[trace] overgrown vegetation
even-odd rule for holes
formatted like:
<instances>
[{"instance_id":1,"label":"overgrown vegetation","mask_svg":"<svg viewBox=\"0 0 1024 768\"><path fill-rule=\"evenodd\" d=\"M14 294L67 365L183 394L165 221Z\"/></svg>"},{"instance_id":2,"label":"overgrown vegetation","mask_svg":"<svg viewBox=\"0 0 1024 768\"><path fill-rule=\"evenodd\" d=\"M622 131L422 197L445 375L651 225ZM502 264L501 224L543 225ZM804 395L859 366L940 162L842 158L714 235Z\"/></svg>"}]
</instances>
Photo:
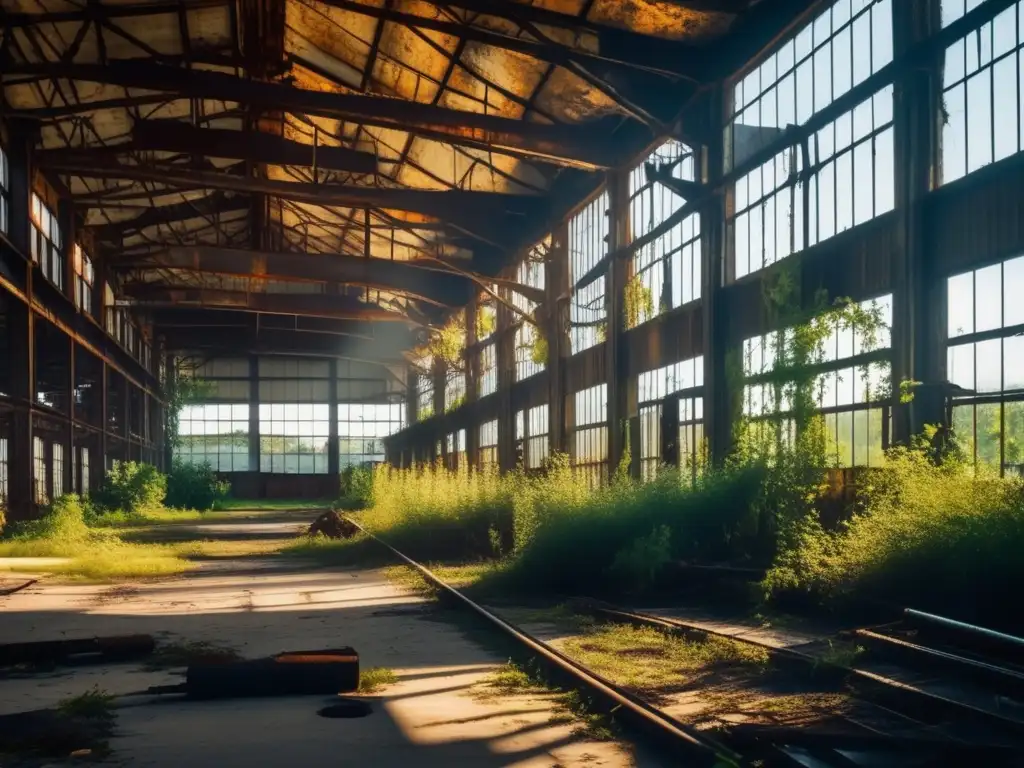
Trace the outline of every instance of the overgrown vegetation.
<instances>
[{"instance_id":1,"label":"overgrown vegetation","mask_svg":"<svg viewBox=\"0 0 1024 768\"><path fill-rule=\"evenodd\" d=\"M837 334L853 335L860 362L854 370L866 403L896 399L878 366L886 327L880 306L818 297L809 311L795 303L796 283L784 269L765 283L765 303L782 331L768 340L768 370L731 360L729 389L739 394L747 384L762 387L765 412L745 416L736 397L734 453L724 467L704 468L695 482L670 470L642 485L617 472L613 485L593 492L575 478L565 456L553 456L543 475L450 472L438 465L405 470L382 467L372 477L372 507L362 513L363 524L409 554L430 562L481 562L493 564L481 577L506 590L593 595L622 589L641 591L666 584L677 561L744 564L770 568L762 586L765 599L795 606L842 606L847 601L880 600L953 614L971 620L1005 622L1005 587L1024 578L1024 480L979 475L962 461L955 434L947 427L933 427L912 446L871 455L873 468L858 468L855 507L831 509L829 475L838 455L836 440L818 410L825 382L822 373L834 359ZM902 383L896 396L902 404L913 399L915 382Z\"/></svg>"},{"instance_id":2,"label":"overgrown vegetation","mask_svg":"<svg viewBox=\"0 0 1024 768\"><path fill-rule=\"evenodd\" d=\"M167 478L164 504L169 507L203 510L211 510L230 493L230 483L220 480L209 464L194 465L176 459Z\"/></svg>"},{"instance_id":3,"label":"overgrown vegetation","mask_svg":"<svg viewBox=\"0 0 1024 768\"><path fill-rule=\"evenodd\" d=\"M11 526L0 543L0 557L26 557L67 558L67 562L44 565L39 568L20 564L19 570L39 570L97 580L103 580L127 577L145 577L171 575L186 570L189 565L173 549L165 546L134 544L127 543L113 531L95 529L89 526L84 504L76 495L64 495L50 504L39 519Z\"/></svg>"},{"instance_id":4,"label":"overgrown vegetation","mask_svg":"<svg viewBox=\"0 0 1024 768\"><path fill-rule=\"evenodd\" d=\"M359 510L372 506L373 476L370 468L362 466L348 466L341 472L340 481L340 495L335 505L338 509L353 510Z\"/></svg>"},{"instance_id":5,"label":"overgrown vegetation","mask_svg":"<svg viewBox=\"0 0 1024 768\"><path fill-rule=\"evenodd\" d=\"M372 667L360 670L358 690L361 693L376 693L386 686L394 684L399 680L393 669L381 667Z\"/></svg>"}]
</instances>

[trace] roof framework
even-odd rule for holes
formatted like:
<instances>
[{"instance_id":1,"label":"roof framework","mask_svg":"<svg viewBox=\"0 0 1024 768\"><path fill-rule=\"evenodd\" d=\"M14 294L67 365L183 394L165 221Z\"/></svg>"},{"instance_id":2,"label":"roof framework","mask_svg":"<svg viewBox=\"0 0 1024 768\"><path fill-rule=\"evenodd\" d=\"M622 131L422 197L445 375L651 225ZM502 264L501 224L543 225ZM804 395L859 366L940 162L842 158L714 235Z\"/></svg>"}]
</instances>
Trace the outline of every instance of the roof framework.
<instances>
[{"instance_id":1,"label":"roof framework","mask_svg":"<svg viewBox=\"0 0 1024 768\"><path fill-rule=\"evenodd\" d=\"M68 191L95 258L122 283L128 300L145 307L184 345L189 334L174 317L203 315L286 316L369 328L430 325L477 290L479 277L492 276L559 209L558 190L578 188L580 179L620 163L642 144L681 127L679 108L727 70L706 48L747 28L761 30L736 42L745 55L809 2L736 0L169 0L0 0L2 112L12 117L34 149L33 165Z\"/></svg>"}]
</instances>

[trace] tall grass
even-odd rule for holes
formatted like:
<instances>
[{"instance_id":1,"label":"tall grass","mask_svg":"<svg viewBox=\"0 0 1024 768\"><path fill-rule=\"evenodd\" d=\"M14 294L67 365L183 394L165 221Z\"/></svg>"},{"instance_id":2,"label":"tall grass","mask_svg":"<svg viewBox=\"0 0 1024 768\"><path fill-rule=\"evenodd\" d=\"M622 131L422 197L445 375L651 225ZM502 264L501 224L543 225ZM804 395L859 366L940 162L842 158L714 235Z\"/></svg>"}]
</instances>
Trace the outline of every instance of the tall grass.
<instances>
[{"instance_id":1,"label":"tall grass","mask_svg":"<svg viewBox=\"0 0 1024 768\"><path fill-rule=\"evenodd\" d=\"M864 471L853 516L826 529L819 515L827 486L823 463L802 448L776 452L769 462L746 458L723 470L710 471L692 488L669 470L648 484L621 482L593 492L575 479L564 457L554 460L546 475L451 472L437 466L406 470L379 467L373 477L373 507L360 513L367 528L418 559L430 561L488 561L499 564L488 577L492 587L529 592L597 595L626 589L641 590L665 581L669 565L677 560L704 563L725 562L771 566L763 585L767 600L843 608L853 599L916 607L983 623L1006 624L1005 615L1012 606L1012 586L1024 582L1024 481L976 475L953 458L938 462L933 452L919 448L891 450L882 468Z\"/></svg>"},{"instance_id":2,"label":"tall grass","mask_svg":"<svg viewBox=\"0 0 1024 768\"><path fill-rule=\"evenodd\" d=\"M760 547L758 519L752 511L763 471L757 465L706 477L695 489L684 485L676 472L666 472L650 484L620 483L595 491L575 477L565 457L555 457L545 475L451 472L438 465L407 470L379 467L373 477L374 507L360 514L365 525L400 549L422 559L435 561L503 559L498 577L507 587L529 591L576 591L610 589L615 585L643 588L653 582L670 562L681 559L734 560L751 556Z\"/></svg>"},{"instance_id":3,"label":"tall grass","mask_svg":"<svg viewBox=\"0 0 1024 768\"><path fill-rule=\"evenodd\" d=\"M83 504L77 496L71 494L60 497L50 504L39 519L13 525L0 540L0 557L31 558L63 558L64 562L36 567L19 563L18 570L37 570L98 580L169 575L187 570L190 564L169 547L126 543L112 531L94 529L89 526Z\"/></svg>"},{"instance_id":4,"label":"tall grass","mask_svg":"<svg viewBox=\"0 0 1024 768\"><path fill-rule=\"evenodd\" d=\"M1010 585L1024 583L1024 481L979 475L956 460L934 463L925 452L911 449L890 450L885 466L872 474L854 516L830 532L811 516L804 520L793 542L780 552L764 583L768 596L777 599L800 595L818 602L841 603L847 598L875 600L933 611L970 620L1006 624Z\"/></svg>"}]
</instances>

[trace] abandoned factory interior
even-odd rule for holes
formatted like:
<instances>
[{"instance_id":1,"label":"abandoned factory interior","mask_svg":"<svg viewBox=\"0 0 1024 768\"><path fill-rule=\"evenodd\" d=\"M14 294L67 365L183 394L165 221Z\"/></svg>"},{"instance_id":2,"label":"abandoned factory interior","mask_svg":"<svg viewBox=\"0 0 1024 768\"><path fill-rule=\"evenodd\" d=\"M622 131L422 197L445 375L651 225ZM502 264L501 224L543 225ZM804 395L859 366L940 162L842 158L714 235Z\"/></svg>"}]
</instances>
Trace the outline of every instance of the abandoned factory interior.
<instances>
[{"instance_id":1,"label":"abandoned factory interior","mask_svg":"<svg viewBox=\"0 0 1024 768\"><path fill-rule=\"evenodd\" d=\"M444 768L840 768L1024 766L1024 273L1024 0L0 0L0 764L26 768L78 765Z\"/></svg>"}]
</instances>

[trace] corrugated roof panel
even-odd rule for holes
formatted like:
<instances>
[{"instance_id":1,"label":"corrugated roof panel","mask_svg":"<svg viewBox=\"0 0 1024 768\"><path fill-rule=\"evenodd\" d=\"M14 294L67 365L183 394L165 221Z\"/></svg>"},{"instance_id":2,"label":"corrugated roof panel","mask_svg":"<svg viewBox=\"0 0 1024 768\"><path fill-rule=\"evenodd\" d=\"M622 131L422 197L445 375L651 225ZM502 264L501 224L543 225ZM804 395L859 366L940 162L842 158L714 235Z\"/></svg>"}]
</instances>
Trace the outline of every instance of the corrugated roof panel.
<instances>
[{"instance_id":1,"label":"corrugated roof panel","mask_svg":"<svg viewBox=\"0 0 1024 768\"><path fill-rule=\"evenodd\" d=\"M594 21L610 24L645 34L672 39L714 38L726 32L734 17L730 14L695 10L681 6L670 0L596 0L587 17Z\"/></svg>"}]
</instances>

